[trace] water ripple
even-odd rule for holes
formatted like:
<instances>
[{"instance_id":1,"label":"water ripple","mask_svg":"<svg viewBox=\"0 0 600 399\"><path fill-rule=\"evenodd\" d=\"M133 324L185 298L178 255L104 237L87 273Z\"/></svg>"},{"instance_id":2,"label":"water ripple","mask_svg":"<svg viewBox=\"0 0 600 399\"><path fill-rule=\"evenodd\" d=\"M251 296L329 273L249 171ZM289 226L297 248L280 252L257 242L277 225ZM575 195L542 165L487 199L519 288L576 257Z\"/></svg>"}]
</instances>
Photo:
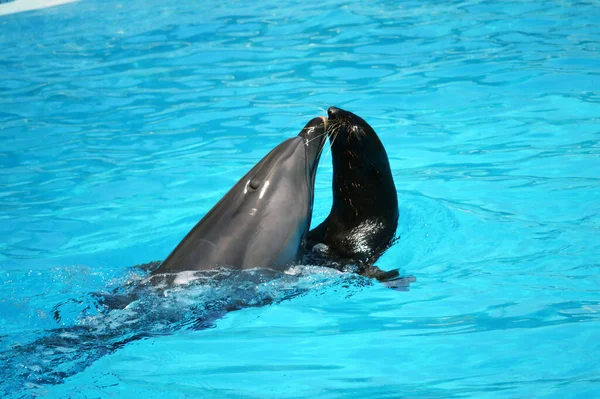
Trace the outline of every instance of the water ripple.
<instances>
[{"instance_id":1,"label":"water ripple","mask_svg":"<svg viewBox=\"0 0 600 399\"><path fill-rule=\"evenodd\" d=\"M61 386L48 388L48 393L60 397L146 394L151 386L168 395L215 397L339 397L598 397L598 338L600 188L599 81L600 8L594 2L570 1L493 2L473 0L350 3L328 0L319 3L226 1L214 4L87 0L58 7L0 17L0 271L3 289L0 301L1 345L19 336L32 341L51 326L47 311L61 301L87 294L136 264L164 258L178 241L237 180L276 144L298 132L307 120L335 105L355 111L375 127L389 155L400 202L399 242L378 261L383 268L399 268L418 279L405 294L374 286L348 298L342 288L258 310L231 313L213 329L199 334L157 338L126 347ZM331 155L323 157L316 183L315 222L327 216L331 202ZM184 387L178 375L190 375ZM158 378L147 379L152 367Z\"/></svg>"}]
</instances>

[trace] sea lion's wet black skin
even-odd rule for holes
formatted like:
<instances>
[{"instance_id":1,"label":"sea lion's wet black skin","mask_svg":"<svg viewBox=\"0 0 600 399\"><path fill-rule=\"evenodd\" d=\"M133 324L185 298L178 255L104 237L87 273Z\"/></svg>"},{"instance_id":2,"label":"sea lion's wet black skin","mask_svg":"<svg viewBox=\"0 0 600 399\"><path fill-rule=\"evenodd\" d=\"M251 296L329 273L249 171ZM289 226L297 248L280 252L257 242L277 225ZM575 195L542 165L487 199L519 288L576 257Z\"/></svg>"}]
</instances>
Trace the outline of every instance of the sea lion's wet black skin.
<instances>
[{"instance_id":1,"label":"sea lion's wet black skin","mask_svg":"<svg viewBox=\"0 0 600 399\"><path fill-rule=\"evenodd\" d=\"M387 154L379 138L371 126L360 117L350 112L334 107L329 107L327 131L331 145L333 169L333 202L330 214L319 226L309 232L307 236L307 252L317 244L323 244L327 247L317 246L313 252L318 252L319 257L331 260L338 264L356 264L360 273L381 279L393 277L373 267L374 263L392 243L397 227L399 214L396 190Z\"/></svg>"},{"instance_id":2,"label":"sea lion's wet black skin","mask_svg":"<svg viewBox=\"0 0 600 399\"><path fill-rule=\"evenodd\" d=\"M214 269L218 267L228 267L236 269L264 268L282 270L299 260L302 255L302 246L309 228L312 215L315 174L326 136L324 116L311 120L296 137L286 140L271 151L238 182L230 190L202 219L187 235L153 274Z\"/></svg>"}]
</instances>

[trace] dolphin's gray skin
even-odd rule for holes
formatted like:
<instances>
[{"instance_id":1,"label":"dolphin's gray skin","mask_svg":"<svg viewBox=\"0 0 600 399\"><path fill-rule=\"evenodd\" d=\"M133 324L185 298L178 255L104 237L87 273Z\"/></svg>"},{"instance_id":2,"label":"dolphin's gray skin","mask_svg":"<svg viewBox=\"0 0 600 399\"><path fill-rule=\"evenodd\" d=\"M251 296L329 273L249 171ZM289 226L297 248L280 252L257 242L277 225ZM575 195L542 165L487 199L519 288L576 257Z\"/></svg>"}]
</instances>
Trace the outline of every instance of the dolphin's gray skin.
<instances>
[{"instance_id":1,"label":"dolphin's gray skin","mask_svg":"<svg viewBox=\"0 0 600 399\"><path fill-rule=\"evenodd\" d=\"M314 182L318 163L326 138L325 127L327 118L319 117L311 120L296 137L286 140L271 151L237 183L230 190L185 237L153 274L212 269L220 266L238 269L247 269L257 267L281 270L299 259L304 238L310 226L314 195Z\"/></svg>"}]
</instances>

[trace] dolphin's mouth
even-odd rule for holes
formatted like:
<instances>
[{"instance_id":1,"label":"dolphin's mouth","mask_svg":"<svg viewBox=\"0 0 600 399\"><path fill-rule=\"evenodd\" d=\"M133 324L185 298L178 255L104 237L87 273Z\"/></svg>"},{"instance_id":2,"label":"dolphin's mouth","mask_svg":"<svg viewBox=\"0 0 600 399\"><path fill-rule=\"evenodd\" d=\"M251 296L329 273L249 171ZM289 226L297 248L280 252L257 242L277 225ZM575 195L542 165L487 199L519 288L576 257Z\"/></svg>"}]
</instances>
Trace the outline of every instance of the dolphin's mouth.
<instances>
[{"instance_id":1,"label":"dolphin's mouth","mask_svg":"<svg viewBox=\"0 0 600 399\"><path fill-rule=\"evenodd\" d=\"M328 123L327 117L320 116L312 119L307 123L297 137L301 138L303 142L306 172L312 182L313 182L316 175L316 171L327 137L327 131L326 127Z\"/></svg>"},{"instance_id":2,"label":"dolphin's mouth","mask_svg":"<svg viewBox=\"0 0 600 399\"><path fill-rule=\"evenodd\" d=\"M309 121L298 135L303 138L309 143L318 138L325 135L327 127L328 122L327 118L323 116L319 116L314 118ZM322 133L318 132L322 129Z\"/></svg>"}]
</instances>

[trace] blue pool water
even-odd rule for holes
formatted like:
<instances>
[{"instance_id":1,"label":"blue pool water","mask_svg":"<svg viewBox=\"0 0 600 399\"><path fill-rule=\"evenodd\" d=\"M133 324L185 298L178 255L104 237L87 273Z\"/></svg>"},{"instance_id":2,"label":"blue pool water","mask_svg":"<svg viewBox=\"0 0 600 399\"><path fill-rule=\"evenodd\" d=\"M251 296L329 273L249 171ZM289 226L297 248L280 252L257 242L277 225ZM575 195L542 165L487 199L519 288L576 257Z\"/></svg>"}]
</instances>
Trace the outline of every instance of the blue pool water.
<instances>
[{"instance_id":1,"label":"blue pool water","mask_svg":"<svg viewBox=\"0 0 600 399\"><path fill-rule=\"evenodd\" d=\"M374 1L363 4L331 0L317 2L267 1L178 2L85 0L76 3L0 17L0 360L0 391L12 396L168 398L600 398L600 3L579 1L490 2L486 1ZM399 241L377 263L384 269L398 268L417 279L405 293L366 281L322 270L239 288L233 283L172 293L166 298L148 292L135 309L96 314L92 293L121 288L144 277L133 265L163 259L185 234L249 168L279 142L297 133L307 120L323 113L332 104L358 113L376 129L390 156L400 204ZM314 223L327 216L331 202L331 156L323 156L317 177ZM253 307L239 311L207 313L201 304L239 297L258 298ZM63 330L76 337L56 351L44 345ZM117 330L132 341L112 348L102 340L114 339ZM94 327L98 340L76 334L80 326ZM197 313L205 316L206 325L189 328ZM70 372L52 381L41 377L63 369Z\"/></svg>"}]
</instances>

